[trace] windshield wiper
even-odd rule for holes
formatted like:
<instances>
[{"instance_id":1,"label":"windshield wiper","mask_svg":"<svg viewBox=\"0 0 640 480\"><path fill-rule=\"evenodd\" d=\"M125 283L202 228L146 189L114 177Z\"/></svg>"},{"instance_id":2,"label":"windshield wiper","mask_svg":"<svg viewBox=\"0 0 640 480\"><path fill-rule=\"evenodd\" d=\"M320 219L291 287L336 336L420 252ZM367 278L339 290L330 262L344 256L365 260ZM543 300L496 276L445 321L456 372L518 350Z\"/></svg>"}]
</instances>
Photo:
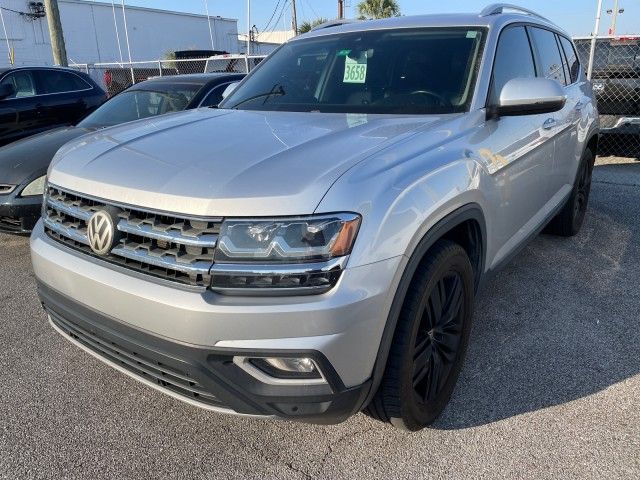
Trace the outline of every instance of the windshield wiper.
<instances>
[{"instance_id":1,"label":"windshield wiper","mask_svg":"<svg viewBox=\"0 0 640 480\"><path fill-rule=\"evenodd\" d=\"M255 95L254 95L243 100L228 108L234 109L241 105L250 101L254 100L265 97L263 104L266 103L267 99L272 96L276 95L281 96L286 94L283 87L279 84L275 84L270 91Z\"/></svg>"}]
</instances>

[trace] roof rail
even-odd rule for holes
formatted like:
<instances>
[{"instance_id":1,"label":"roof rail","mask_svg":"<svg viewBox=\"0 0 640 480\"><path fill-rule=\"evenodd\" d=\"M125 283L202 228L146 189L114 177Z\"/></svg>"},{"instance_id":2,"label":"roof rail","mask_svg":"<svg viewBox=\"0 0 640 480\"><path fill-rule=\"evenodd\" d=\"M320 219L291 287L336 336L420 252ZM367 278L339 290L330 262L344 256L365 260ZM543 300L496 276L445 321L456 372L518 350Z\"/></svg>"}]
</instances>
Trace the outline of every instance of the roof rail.
<instances>
[{"instance_id":1,"label":"roof rail","mask_svg":"<svg viewBox=\"0 0 640 480\"><path fill-rule=\"evenodd\" d=\"M311 31L316 31L322 29L329 28L342 25L356 22L356 20L346 19L338 19L334 20L328 21L312 28Z\"/></svg>"},{"instance_id":2,"label":"roof rail","mask_svg":"<svg viewBox=\"0 0 640 480\"><path fill-rule=\"evenodd\" d=\"M481 17L502 14L507 10L514 11L512 12L533 16L548 22L553 23L548 19L533 11L525 8L510 4L500 3L496 3L488 6L483 9L480 14Z\"/></svg>"}]
</instances>

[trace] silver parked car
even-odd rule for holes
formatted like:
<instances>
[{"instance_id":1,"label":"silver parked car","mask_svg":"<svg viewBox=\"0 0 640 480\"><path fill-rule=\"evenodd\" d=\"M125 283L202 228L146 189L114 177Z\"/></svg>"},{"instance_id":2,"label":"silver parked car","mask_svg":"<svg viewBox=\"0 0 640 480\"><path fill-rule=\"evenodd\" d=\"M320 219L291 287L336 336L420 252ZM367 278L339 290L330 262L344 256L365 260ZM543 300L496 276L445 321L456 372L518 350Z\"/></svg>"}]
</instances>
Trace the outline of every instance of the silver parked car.
<instances>
[{"instance_id":1,"label":"silver parked car","mask_svg":"<svg viewBox=\"0 0 640 480\"><path fill-rule=\"evenodd\" d=\"M598 138L597 114L591 89L568 35L549 21L529 11L495 4L479 14L407 17L324 26L284 44L229 93L219 109L201 109L102 130L63 147L50 167L43 217L32 234L31 249L40 296L53 327L72 342L124 373L179 399L216 411L334 424L361 410L401 428L417 430L433 422L449 400L460 372L469 337L475 294L482 283L543 228L562 237L577 234L585 217Z\"/></svg>"}]
</instances>

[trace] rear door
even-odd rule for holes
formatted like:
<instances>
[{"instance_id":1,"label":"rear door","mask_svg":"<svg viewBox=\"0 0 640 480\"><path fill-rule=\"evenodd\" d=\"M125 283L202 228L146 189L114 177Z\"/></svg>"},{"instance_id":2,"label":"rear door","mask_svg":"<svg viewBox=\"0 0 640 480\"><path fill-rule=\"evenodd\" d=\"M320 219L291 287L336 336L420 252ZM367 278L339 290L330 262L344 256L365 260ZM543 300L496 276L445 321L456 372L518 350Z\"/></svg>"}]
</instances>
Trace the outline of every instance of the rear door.
<instances>
[{"instance_id":1,"label":"rear door","mask_svg":"<svg viewBox=\"0 0 640 480\"><path fill-rule=\"evenodd\" d=\"M80 120L88 111L90 107L87 102L87 96L93 87L79 76L72 72L58 69L41 69L37 71L40 88L42 92L41 103L42 121L49 127L73 124Z\"/></svg>"},{"instance_id":2,"label":"rear door","mask_svg":"<svg viewBox=\"0 0 640 480\"><path fill-rule=\"evenodd\" d=\"M580 116L579 112L583 107L580 92L571 78L571 72L558 37L553 31L536 27L528 27L536 56L538 76L544 78L551 79L563 86L567 101L564 107L560 111L548 114L543 127L553 139L554 149L552 168L549 174L549 183L551 197L555 195L562 197L568 194L569 183L568 172L574 169L576 164L577 132L577 127Z\"/></svg>"}]
</instances>

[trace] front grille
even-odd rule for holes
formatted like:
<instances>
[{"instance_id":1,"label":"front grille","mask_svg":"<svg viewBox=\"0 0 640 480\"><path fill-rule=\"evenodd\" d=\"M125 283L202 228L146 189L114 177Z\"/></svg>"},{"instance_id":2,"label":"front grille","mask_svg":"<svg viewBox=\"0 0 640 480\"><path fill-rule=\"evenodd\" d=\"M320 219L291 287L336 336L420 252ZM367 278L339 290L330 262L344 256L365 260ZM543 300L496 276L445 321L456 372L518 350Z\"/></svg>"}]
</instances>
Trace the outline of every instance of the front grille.
<instances>
[{"instance_id":1,"label":"front grille","mask_svg":"<svg viewBox=\"0 0 640 480\"><path fill-rule=\"evenodd\" d=\"M0 229L4 229L10 231L15 231L17 232L22 230L22 223L20 218L14 217L0 216Z\"/></svg>"},{"instance_id":2,"label":"front grille","mask_svg":"<svg viewBox=\"0 0 640 480\"><path fill-rule=\"evenodd\" d=\"M142 354L128 349L112 341L103 338L95 331L89 331L68 320L64 319L53 311L48 310L51 319L56 326L71 337L92 351L122 367L137 376L153 382L162 388L173 392L183 397L202 403L214 406L222 407L223 405L218 398L203 389L201 385L187 373L178 370Z\"/></svg>"},{"instance_id":3,"label":"front grille","mask_svg":"<svg viewBox=\"0 0 640 480\"><path fill-rule=\"evenodd\" d=\"M49 186L46 195L44 220L45 230L51 238L68 246L92 256L126 268L171 281L197 287L207 287L210 282L210 269L213 263L214 253L220 228L221 219L194 219L123 206L115 205L110 202L91 198L66 191L54 186ZM90 247L87 232L88 221L96 211L115 207L117 211L117 229L121 237L107 255L96 255Z\"/></svg>"}]
</instances>

